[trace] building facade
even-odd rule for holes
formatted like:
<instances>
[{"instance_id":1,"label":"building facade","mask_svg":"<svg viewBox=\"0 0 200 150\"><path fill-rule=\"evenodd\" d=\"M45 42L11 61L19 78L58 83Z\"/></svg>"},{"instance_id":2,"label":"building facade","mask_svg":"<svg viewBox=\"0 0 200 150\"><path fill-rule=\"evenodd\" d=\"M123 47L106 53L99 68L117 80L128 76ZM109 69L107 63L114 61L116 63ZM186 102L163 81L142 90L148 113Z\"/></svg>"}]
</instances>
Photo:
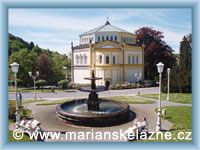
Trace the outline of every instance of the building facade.
<instances>
[{"instance_id":1,"label":"building facade","mask_svg":"<svg viewBox=\"0 0 200 150\"><path fill-rule=\"evenodd\" d=\"M76 46L72 46L72 82L76 83L87 84L91 82L88 80L84 80L85 77L91 77L92 68L95 72L95 75L102 78L102 80L96 80L97 85L105 85L107 81L111 83L128 82L137 82L138 78L143 79L144 69L144 51L143 47L136 44L136 35L132 33L126 31L120 28L111 25L108 20L104 25L91 30L80 35L80 45Z\"/></svg>"}]
</instances>

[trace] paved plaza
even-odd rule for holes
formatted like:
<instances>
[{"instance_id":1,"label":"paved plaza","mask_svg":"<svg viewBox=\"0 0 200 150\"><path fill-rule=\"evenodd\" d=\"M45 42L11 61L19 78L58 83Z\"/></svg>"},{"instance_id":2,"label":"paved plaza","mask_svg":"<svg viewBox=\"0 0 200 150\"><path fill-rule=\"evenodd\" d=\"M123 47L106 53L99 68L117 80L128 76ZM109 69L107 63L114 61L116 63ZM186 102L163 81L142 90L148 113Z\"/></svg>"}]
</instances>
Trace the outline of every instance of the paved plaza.
<instances>
[{"instance_id":1,"label":"paved plaza","mask_svg":"<svg viewBox=\"0 0 200 150\"><path fill-rule=\"evenodd\" d=\"M28 103L24 105L26 107L32 110L32 114L34 119L38 120L41 122L41 126L44 131L48 131L71 132L85 132L93 130L95 132L103 132L107 131L111 132L118 131L121 129L124 131L133 126L134 119L131 121L124 124L112 126L110 127L91 127L77 126L65 123L64 121L60 120L60 119L56 114L56 106L58 105L37 105L37 103L41 103L42 102L37 102L35 103ZM142 121L144 117L146 117L149 125L148 126L149 131L155 131L157 118L155 110L156 109L158 104L157 105L157 100L156 100L149 98L145 98L148 100L154 100L156 103L150 104L129 104L131 109L135 114L136 112L136 118L140 121ZM49 93L36 93L39 95L37 95L39 99L46 99L52 101L59 99L68 99L82 97L87 97L89 93L85 92L82 92L74 90L74 91L69 92ZM105 97L114 96L136 96L138 91L137 89L132 89L130 90L126 90L108 91L100 93L99 92L99 97L100 97L107 96ZM191 104L184 104L165 101L162 101L162 105L163 107L168 106L191 106ZM140 89L140 92L144 94L151 93L156 93L158 92L158 88L142 88L144 89ZM166 120L162 120L162 126L164 130L168 130L173 126L170 122ZM25 99L30 99L33 95L33 93L23 93ZM15 94L11 93L9 95L9 99L14 99L14 95ZM62 139L57 140L62 142ZM110 141L107 138L106 141Z\"/></svg>"}]
</instances>

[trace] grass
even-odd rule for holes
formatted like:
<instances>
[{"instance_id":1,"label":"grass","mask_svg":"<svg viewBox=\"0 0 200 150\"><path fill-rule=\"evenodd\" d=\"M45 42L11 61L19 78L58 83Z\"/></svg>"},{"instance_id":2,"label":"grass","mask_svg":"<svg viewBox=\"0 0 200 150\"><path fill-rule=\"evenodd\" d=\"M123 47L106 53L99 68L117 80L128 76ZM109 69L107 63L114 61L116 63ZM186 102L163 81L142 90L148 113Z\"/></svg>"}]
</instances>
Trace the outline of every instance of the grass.
<instances>
[{"instance_id":1,"label":"grass","mask_svg":"<svg viewBox=\"0 0 200 150\"><path fill-rule=\"evenodd\" d=\"M25 104L31 103L42 102L43 102L47 100L34 100L30 99L32 100L22 100L22 105ZM9 103L15 103L17 101L15 100L11 99L13 100L9 100Z\"/></svg>"},{"instance_id":2,"label":"grass","mask_svg":"<svg viewBox=\"0 0 200 150\"><path fill-rule=\"evenodd\" d=\"M173 106L175 107L165 107L166 109L166 116L163 117L172 123L172 129L170 131L172 134L173 138L172 138L173 140L168 141L170 142L174 141L177 142L191 142L191 140L181 140L177 138L178 133L181 132L185 133L188 132L192 132L192 107L177 107ZM174 140L175 139L177 140Z\"/></svg>"},{"instance_id":3,"label":"grass","mask_svg":"<svg viewBox=\"0 0 200 150\"><path fill-rule=\"evenodd\" d=\"M166 116L164 118L171 122L173 124L172 129L173 130L177 130L190 129L191 131L192 125L192 107L165 107L166 109Z\"/></svg>"},{"instance_id":4,"label":"grass","mask_svg":"<svg viewBox=\"0 0 200 150\"><path fill-rule=\"evenodd\" d=\"M11 142L30 142L31 141L29 136L24 134L23 138L19 140L14 139L13 135L13 131L9 130L8 135L8 141Z\"/></svg>"},{"instance_id":5,"label":"grass","mask_svg":"<svg viewBox=\"0 0 200 150\"><path fill-rule=\"evenodd\" d=\"M35 104L38 105L44 106L49 105L55 105L63 103L70 100L71 99L68 99L64 100L58 100L47 102Z\"/></svg>"},{"instance_id":6,"label":"grass","mask_svg":"<svg viewBox=\"0 0 200 150\"><path fill-rule=\"evenodd\" d=\"M47 101L45 100L24 100L23 99L22 104L32 103L41 102Z\"/></svg>"},{"instance_id":7,"label":"grass","mask_svg":"<svg viewBox=\"0 0 200 150\"><path fill-rule=\"evenodd\" d=\"M150 104L155 103L155 101L149 100L147 100L143 98L132 96L117 96L113 97L105 97L105 99L109 99L117 101L124 102L131 104ZM49 105L55 105L63 103L72 99L68 99L64 100L58 100L47 102L35 104L38 105L44 105L42 106Z\"/></svg>"},{"instance_id":8,"label":"grass","mask_svg":"<svg viewBox=\"0 0 200 150\"><path fill-rule=\"evenodd\" d=\"M34 92L34 89L30 88L22 88L18 87L17 91L18 89L18 92ZM42 89L44 90L40 89L36 89L35 91L38 93L44 92L44 93L48 92L52 92L52 90L50 89ZM15 92L15 88L14 88L11 86L9 86L8 89L9 92ZM63 90L61 89L54 89L54 92L63 92Z\"/></svg>"},{"instance_id":9,"label":"grass","mask_svg":"<svg viewBox=\"0 0 200 150\"><path fill-rule=\"evenodd\" d=\"M170 102L182 103L191 104L192 102L192 94L190 93L170 93ZM149 98L158 99L158 94L143 94L145 95L141 95L141 96ZM166 93L162 93L161 95L161 99L164 100L166 100L167 95Z\"/></svg>"},{"instance_id":10,"label":"grass","mask_svg":"<svg viewBox=\"0 0 200 150\"><path fill-rule=\"evenodd\" d=\"M139 97L135 96L115 96L113 97L106 97L106 99L109 99L121 102L125 102L131 104L152 104L156 102L152 100L147 100L144 98Z\"/></svg>"},{"instance_id":11,"label":"grass","mask_svg":"<svg viewBox=\"0 0 200 150\"><path fill-rule=\"evenodd\" d=\"M161 139L161 137L158 138L160 139L154 140L140 140L137 142L191 142L191 140L183 140L176 138L178 137L178 133L182 132L186 135L185 136L187 135L186 132L192 132L192 107L187 106L175 107L168 107L170 106L164 108L166 108L166 115L161 119L165 119L171 122L172 124L172 128L167 132L169 132L173 135L172 136L171 140ZM191 135L190 138L192 138ZM154 137L155 139L155 136Z\"/></svg>"}]
</instances>

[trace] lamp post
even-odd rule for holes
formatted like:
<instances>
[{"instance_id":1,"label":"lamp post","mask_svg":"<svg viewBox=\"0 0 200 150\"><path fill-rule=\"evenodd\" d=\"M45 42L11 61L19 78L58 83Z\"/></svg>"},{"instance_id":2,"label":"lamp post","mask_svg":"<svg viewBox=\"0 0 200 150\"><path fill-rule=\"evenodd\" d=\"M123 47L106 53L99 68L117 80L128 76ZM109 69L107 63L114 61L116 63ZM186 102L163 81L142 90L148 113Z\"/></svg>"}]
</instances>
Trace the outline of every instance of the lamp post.
<instances>
[{"instance_id":1,"label":"lamp post","mask_svg":"<svg viewBox=\"0 0 200 150\"><path fill-rule=\"evenodd\" d=\"M164 64L160 62L157 64L157 68L159 75L159 92L158 107L157 118L157 122L156 131L161 131L162 130L161 125L161 82L162 74L164 66Z\"/></svg>"},{"instance_id":2,"label":"lamp post","mask_svg":"<svg viewBox=\"0 0 200 150\"><path fill-rule=\"evenodd\" d=\"M167 101L171 100L170 99L170 94L169 96L170 92L170 86L169 88L170 82L170 68L167 69L168 77L168 84L167 97Z\"/></svg>"},{"instance_id":3,"label":"lamp post","mask_svg":"<svg viewBox=\"0 0 200 150\"><path fill-rule=\"evenodd\" d=\"M34 98L36 101L36 90L35 81L36 79L39 75L39 71L36 71L36 75L33 75L31 71L29 73L28 71L30 78L31 76L34 81Z\"/></svg>"},{"instance_id":4,"label":"lamp post","mask_svg":"<svg viewBox=\"0 0 200 150\"><path fill-rule=\"evenodd\" d=\"M15 112L16 118L16 129L18 127L17 123L20 123L20 117L18 104L17 95L17 73L19 68L19 64L15 62L11 64L10 65L14 74L15 80L15 86L16 100L16 114Z\"/></svg>"},{"instance_id":5,"label":"lamp post","mask_svg":"<svg viewBox=\"0 0 200 150\"><path fill-rule=\"evenodd\" d=\"M63 67L65 73L65 77L67 80L68 76L67 73L67 68L68 67L64 66Z\"/></svg>"},{"instance_id":6,"label":"lamp post","mask_svg":"<svg viewBox=\"0 0 200 150\"><path fill-rule=\"evenodd\" d=\"M137 81L137 82L138 95L140 95L139 88L139 81L141 78L142 74L140 73L136 74L138 73L135 73L135 77Z\"/></svg>"}]
</instances>

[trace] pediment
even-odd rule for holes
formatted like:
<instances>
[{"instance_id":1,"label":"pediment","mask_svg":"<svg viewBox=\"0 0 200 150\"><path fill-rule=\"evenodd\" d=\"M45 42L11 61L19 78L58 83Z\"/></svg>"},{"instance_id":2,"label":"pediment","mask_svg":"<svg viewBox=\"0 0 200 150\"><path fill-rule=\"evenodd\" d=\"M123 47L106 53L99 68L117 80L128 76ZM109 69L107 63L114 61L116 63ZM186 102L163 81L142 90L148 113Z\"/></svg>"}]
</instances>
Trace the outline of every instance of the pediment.
<instances>
[{"instance_id":1,"label":"pediment","mask_svg":"<svg viewBox=\"0 0 200 150\"><path fill-rule=\"evenodd\" d=\"M105 42L96 43L98 44L94 45L94 48L120 48L121 46L117 43L112 42L108 41L103 41Z\"/></svg>"},{"instance_id":2,"label":"pediment","mask_svg":"<svg viewBox=\"0 0 200 150\"><path fill-rule=\"evenodd\" d=\"M116 48L112 45L104 45L99 48Z\"/></svg>"}]
</instances>

